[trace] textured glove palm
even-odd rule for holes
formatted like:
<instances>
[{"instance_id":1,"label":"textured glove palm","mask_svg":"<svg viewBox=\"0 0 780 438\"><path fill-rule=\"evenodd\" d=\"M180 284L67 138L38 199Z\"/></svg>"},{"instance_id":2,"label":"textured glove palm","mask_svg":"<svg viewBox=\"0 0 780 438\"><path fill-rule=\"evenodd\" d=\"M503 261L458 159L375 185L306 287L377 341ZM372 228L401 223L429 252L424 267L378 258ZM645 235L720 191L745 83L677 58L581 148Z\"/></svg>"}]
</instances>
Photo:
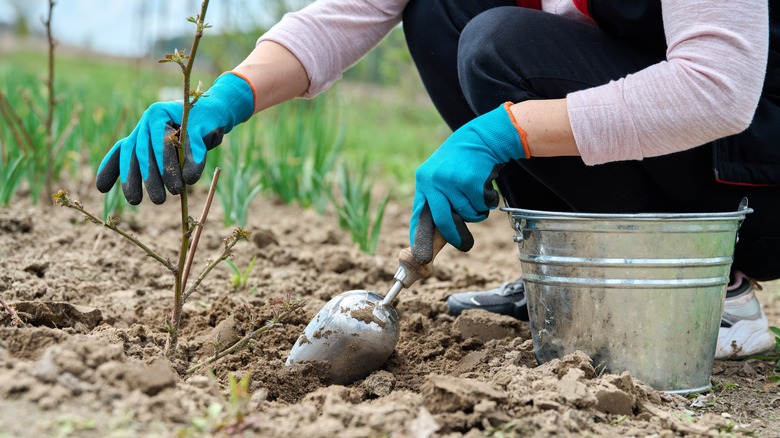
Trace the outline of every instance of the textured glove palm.
<instances>
[{"instance_id":1,"label":"textured glove palm","mask_svg":"<svg viewBox=\"0 0 780 438\"><path fill-rule=\"evenodd\" d=\"M221 144L223 135L231 131L234 126L247 120L254 112L254 92L247 81L232 73L225 73L216 79L213 86L196 102L189 113L188 126L188 141L185 145L185 163L180 169L176 149L164 140L178 129L182 122L183 106L181 101L159 102L151 105L143 114L138 124L129 136L117 142L106 155L98 168L96 184L98 189L104 193L110 190L118 177L121 181L123 193L130 204L137 205L143 200L142 181L152 202L159 205L166 200L166 187L173 196L180 194L185 184L194 184L200 177L206 162L206 152Z\"/></svg>"},{"instance_id":2,"label":"textured glove palm","mask_svg":"<svg viewBox=\"0 0 780 438\"><path fill-rule=\"evenodd\" d=\"M512 103L508 102L501 106L474 119L457 130L416 170L416 190L410 226L410 241L418 261L425 262L432 256L428 242L432 242L433 228L430 224L434 224L449 243L462 251L469 251L475 242L464 222L478 222L486 219L490 210L498 206L499 196L492 184L503 165L514 159L526 158L530 156L525 144L524 133L515 122L508 110ZM428 220L429 214L433 220Z\"/></svg>"}]
</instances>

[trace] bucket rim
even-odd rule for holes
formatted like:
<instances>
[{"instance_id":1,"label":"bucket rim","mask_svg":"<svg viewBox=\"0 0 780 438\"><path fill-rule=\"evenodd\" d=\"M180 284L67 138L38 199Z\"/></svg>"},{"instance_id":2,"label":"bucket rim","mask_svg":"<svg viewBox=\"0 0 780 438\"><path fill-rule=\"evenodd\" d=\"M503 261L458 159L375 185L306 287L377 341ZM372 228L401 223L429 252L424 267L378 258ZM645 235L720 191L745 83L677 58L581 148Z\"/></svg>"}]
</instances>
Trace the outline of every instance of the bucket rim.
<instances>
[{"instance_id":1,"label":"bucket rim","mask_svg":"<svg viewBox=\"0 0 780 438\"><path fill-rule=\"evenodd\" d=\"M499 210L509 213L513 218L534 219L569 219L602 220L720 220L743 220L747 214L754 213L753 209L746 206L735 211L727 212L708 212L666 213L662 212L658 213L599 213L577 212L562 212L503 207Z\"/></svg>"}]
</instances>

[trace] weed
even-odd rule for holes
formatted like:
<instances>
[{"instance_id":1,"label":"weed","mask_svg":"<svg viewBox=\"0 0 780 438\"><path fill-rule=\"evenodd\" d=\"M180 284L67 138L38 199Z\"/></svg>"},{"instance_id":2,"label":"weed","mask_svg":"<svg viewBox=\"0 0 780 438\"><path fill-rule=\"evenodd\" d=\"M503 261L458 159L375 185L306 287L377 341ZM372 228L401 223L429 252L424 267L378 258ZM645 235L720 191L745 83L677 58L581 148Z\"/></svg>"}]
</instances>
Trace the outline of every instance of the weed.
<instances>
[{"instance_id":1,"label":"weed","mask_svg":"<svg viewBox=\"0 0 780 438\"><path fill-rule=\"evenodd\" d=\"M220 202L223 208L224 214L224 226L236 225L242 227L246 226L248 212L252 202L262 189L260 178L252 163L256 162L256 157L259 153L254 146L254 132L250 130L250 141L229 149L221 148L213 150L209 155L210 158L221 163L229 176L224 179L218 190Z\"/></svg>"},{"instance_id":2,"label":"weed","mask_svg":"<svg viewBox=\"0 0 780 438\"><path fill-rule=\"evenodd\" d=\"M365 160L357 173L349 172L343 165L339 169L339 193L332 195L338 216L340 226L350 232L353 241L357 243L364 252L374 253L377 245L385 208L389 200L389 194L381 199L372 217L373 208L372 186L366 178L367 169Z\"/></svg>"},{"instance_id":3,"label":"weed","mask_svg":"<svg viewBox=\"0 0 780 438\"><path fill-rule=\"evenodd\" d=\"M241 289L246 287L248 280L257 258L258 257L254 256L247 266L245 270L241 271L232 260L227 260L224 262L228 265L232 272L231 279L231 284L232 288L237 289Z\"/></svg>"},{"instance_id":4,"label":"weed","mask_svg":"<svg viewBox=\"0 0 780 438\"><path fill-rule=\"evenodd\" d=\"M515 429L517 425L513 422L509 422L490 429L486 431L485 436L492 438L513 438L517 435Z\"/></svg>"},{"instance_id":5,"label":"weed","mask_svg":"<svg viewBox=\"0 0 780 438\"><path fill-rule=\"evenodd\" d=\"M231 372L228 376L228 394L227 398L220 394L220 400L209 405L204 415L191 420L191 426L178 432L177 436L184 437L199 435L212 436L218 434L234 435L242 433L256 424L257 420L251 417L249 405L251 400L251 395L249 388L251 381L251 373L246 373L239 379ZM209 370L209 376L212 381L216 381L213 371Z\"/></svg>"},{"instance_id":6,"label":"weed","mask_svg":"<svg viewBox=\"0 0 780 438\"><path fill-rule=\"evenodd\" d=\"M53 423L55 423L51 426L57 429L51 432L53 437L62 437L62 438L74 436L82 436L88 431L93 431L96 429L97 423L94 419L86 419L75 416L65 416L56 419Z\"/></svg>"},{"instance_id":7,"label":"weed","mask_svg":"<svg viewBox=\"0 0 780 438\"><path fill-rule=\"evenodd\" d=\"M17 150L9 153L3 148L0 152L0 205L5 206L9 205L17 189L25 174L26 157Z\"/></svg>"},{"instance_id":8,"label":"weed","mask_svg":"<svg viewBox=\"0 0 780 438\"><path fill-rule=\"evenodd\" d=\"M622 415L612 420L607 424L614 426L615 426L625 421L628 417L626 415Z\"/></svg>"}]
</instances>

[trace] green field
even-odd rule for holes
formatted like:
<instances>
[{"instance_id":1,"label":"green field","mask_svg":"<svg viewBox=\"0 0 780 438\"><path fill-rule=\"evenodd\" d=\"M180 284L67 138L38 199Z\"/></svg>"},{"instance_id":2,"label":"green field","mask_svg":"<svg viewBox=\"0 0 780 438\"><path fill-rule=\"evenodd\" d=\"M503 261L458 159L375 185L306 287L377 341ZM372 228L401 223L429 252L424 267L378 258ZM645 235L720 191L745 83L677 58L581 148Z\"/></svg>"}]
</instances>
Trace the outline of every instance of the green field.
<instances>
[{"instance_id":1,"label":"green field","mask_svg":"<svg viewBox=\"0 0 780 438\"><path fill-rule=\"evenodd\" d=\"M369 83L347 78L313 100L296 99L260 114L231 132L220 147L210 153L207 172L218 166L223 168L219 197L228 214L225 222L243 224L246 209L255 195L263 193L318 209L351 210L353 219L364 222L379 210L386 196L401 203L410 202L413 193L415 168L445 139L448 132L413 72L384 84ZM30 196L36 203L46 199L46 168L54 169L52 189L92 184L96 169L106 151L119 139L129 134L144 110L154 101L180 98L182 79L178 66L146 61L56 54L54 82L57 101L52 122L52 154L47 154L44 120L47 112L47 61L45 52L5 53L0 68L0 90L19 119L17 129L12 129L7 107L0 125L0 204L6 205L19 196ZM116 187L106 198L104 215L125 209ZM213 81L214 72L195 71L192 84L202 81L206 88Z\"/></svg>"}]
</instances>

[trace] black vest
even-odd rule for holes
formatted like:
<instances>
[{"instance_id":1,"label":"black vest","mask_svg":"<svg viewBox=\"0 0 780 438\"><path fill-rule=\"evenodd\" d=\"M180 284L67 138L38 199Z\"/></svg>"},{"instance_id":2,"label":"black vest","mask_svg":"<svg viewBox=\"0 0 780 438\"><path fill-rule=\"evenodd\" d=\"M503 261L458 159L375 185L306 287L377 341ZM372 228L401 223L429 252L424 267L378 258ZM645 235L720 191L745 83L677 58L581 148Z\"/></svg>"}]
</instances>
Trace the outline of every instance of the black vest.
<instances>
[{"instance_id":1,"label":"black vest","mask_svg":"<svg viewBox=\"0 0 780 438\"><path fill-rule=\"evenodd\" d=\"M780 6L775 1L769 0L769 45L768 62L762 94L752 122L746 130L738 134L716 140L712 143L713 151L713 166L715 177L719 182L744 185L761 185L780 186ZM607 32L624 39L632 40L650 49L665 53L666 46L661 14L661 5L659 0L588 0L588 11L596 23Z\"/></svg>"}]
</instances>

